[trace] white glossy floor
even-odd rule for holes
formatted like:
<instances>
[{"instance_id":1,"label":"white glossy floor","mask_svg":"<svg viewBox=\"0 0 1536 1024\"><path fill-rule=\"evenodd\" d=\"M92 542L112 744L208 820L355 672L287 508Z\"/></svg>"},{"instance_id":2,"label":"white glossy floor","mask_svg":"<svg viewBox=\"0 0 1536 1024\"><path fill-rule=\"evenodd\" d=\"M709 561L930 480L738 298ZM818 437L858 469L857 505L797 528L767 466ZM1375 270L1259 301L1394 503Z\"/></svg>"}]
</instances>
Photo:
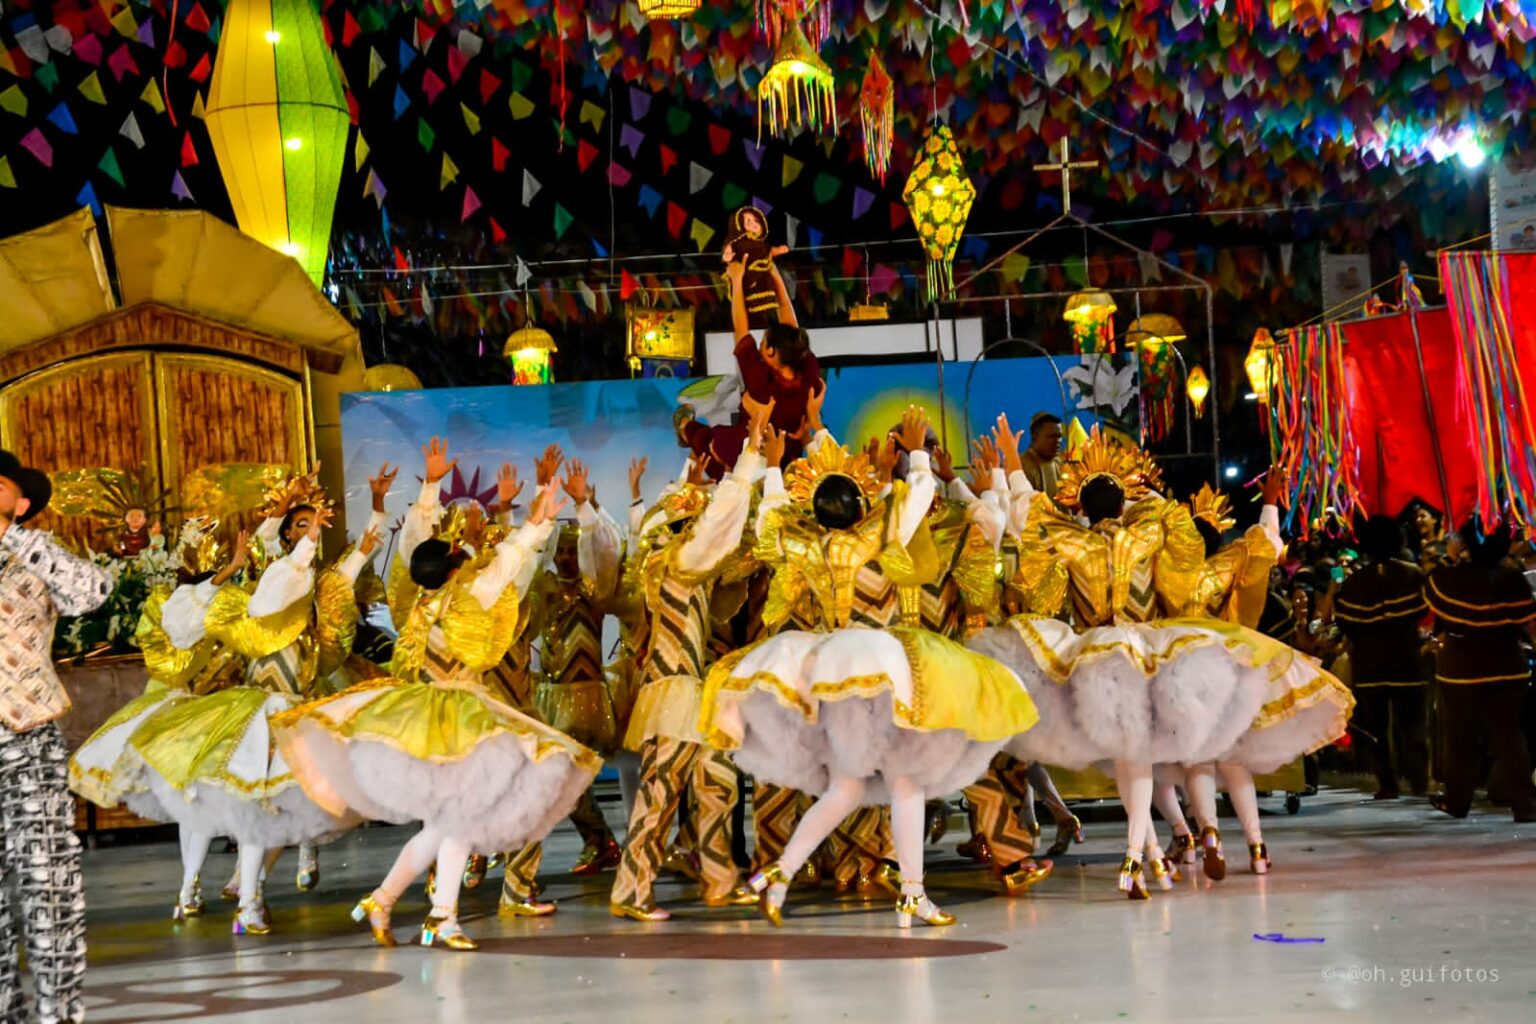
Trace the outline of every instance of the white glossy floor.
<instances>
[{"instance_id":1,"label":"white glossy floor","mask_svg":"<svg viewBox=\"0 0 1536 1024\"><path fill-rule=\"evenodd\" d=\"M990 897L984 875L954 857L955 834L930 850L930 893L961 919L955 928L898 933L889 905L836 900L830 893L797 893L780 932L746 911L704 911L680 882L662 891L680 912L670 924L645 926L614 920L606 912L607 877L585 882L564 873L578 847L566 826L548 844L546 882L561 912L539 922L498 920L494 912L499 877L466 897L467 926L486 948L467 955L414 947L380 950L345 916L355 898L377 881L406 831L380 828L356 833L323 852L324 880L313 894L293 892L290 854L269 894L277 931L265 939L230 937L227 904L184 926L167 920L178 870L174 843L98 849L87 856L94 964L88 980L92 1023L210 1020L279 1024L424 1022L794 1022L958 1022L1353 1020L1536 1021L1536 831L1486 807L1457 823L1415 799L1380 805L1354 791L1326 790L1290 818L1267 800L1266 831L1276 871L1265 879L1249 875L1235 821L1227 842L1232 873L1219 885L1197 876L1147 903L1129 904L1112 889L1124 825L1107 818L1088 827L1088 843L1059 863L1056 875L1021 901ZM397 913L398 935L405 940L425 909L418 890ZM234 858L215 854L206 873L214 897ZM1322 941L1276 943L1258 935Z\"/></svg>"}]
</instances>

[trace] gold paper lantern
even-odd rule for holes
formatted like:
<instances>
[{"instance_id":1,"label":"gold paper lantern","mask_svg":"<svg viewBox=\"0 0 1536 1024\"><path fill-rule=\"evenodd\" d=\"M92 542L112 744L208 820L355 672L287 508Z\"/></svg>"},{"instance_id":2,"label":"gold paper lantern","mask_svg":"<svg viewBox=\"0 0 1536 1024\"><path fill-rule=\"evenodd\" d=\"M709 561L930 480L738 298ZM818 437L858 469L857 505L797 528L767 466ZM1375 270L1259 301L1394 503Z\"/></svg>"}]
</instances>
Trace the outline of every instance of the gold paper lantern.
<instances>
[{"instance_id":1,"label":"gold paper lantern","mask_svg":"<svg viewBox=\"0 0 1536 1024\"><path fill-rule=\"evenodd\" d=\"M774 59L758 88L758 114L759 136L763 130L765 105L767 110L767 126L770 134L787 138L808 127L815 131L826 129L836 133L834 80L831 70L820 57L797 23L788 21L775 50Z\"/></svg>"},{"instance_id":2,"label":"gold paper lantern","mask_svg":"<svg viewBox=\"0 0 1536 1024\"><path fill-rule=\"evenodd\" d=\"M1085 288L1070 296L1063 314L1063 319L1070 324L1086 324L1091 325L1103 323L1117 311L1117 305L1109 293L1097 289Z\"/></svg>"},{"instance_id":3,"label":"gold paper lantern","mask_svg":"<svg viewBox=\"0 0 1536 1024\"><path fill-rule=\"evenodd\" d=\"M864 303L851 306L849 313L849 322L879 322L888 321L890 317L889 307L885 304Z\"/></svg>"},{"instance_id":4,"label":"gold paper lantern","mask_svg":"<svg viewBox=\"0 0 1536 1024\"><path fill-rule=\"evenodd\" d=\"M518 385L548 384L553 382L550 354L557 351L556 343L548 331L536 326L526 325L510 335L504 345L503 355L511 363L513 374L513 384Z\"/></svg>"},{"instance_id":5,"label":"gold paper lantern","mask_svg":"<svg viewBox=\"0 0 1536 1024\"><path fill-rule=\"evenodd\" d=\"M948 126L935 124L924 141L919 160L904 186L903 197L928 258L927 298L931 301L954 290L952 262L976 195L975 188L965 175L963 162Z\"/></svg>"},{"instance_id":6,"label":"gold paper lantern","mask_svg":"<svg viewBox=\"0 0 1536 1024\"><path fill-rule=\"evenodd\" d=\"M298 260L318 287L323 282L336 197L345 156L350 117L340 76L314 0L231 0L227 5L207 99L205 121L239 227L247 234Z\"/></svg>"},{"instance_id":7,"label":"gold paper lantern","mask_svg":"<svg viewBox=\"0 0 1536 1024\"><path fill-rule=\"evenodd\" d=\"M687 17L698 11L702 0L638 0L638 9L648 20L675 19Z\"/></svg>"},{"instance_id":8,"label":"gold paper lantern","mask_svg":"<svg viewBox=\"0 0 1536 1024\"><path fill-rule=\"evenodd\" d=\"M1197 364L1189 371L1186 383L1186 393L1195 410L1196 416L1202 416L1204 403L1211 389L1211 383L1204 369Z\"/></svg>"},{"instance_id":9,"label":"gold paper lantern","mask_svg":"<svg viewBox=\"0 0 1536 1024\"><path fill-rule=\"evenodd\" d=\"M1157 313L1144 315L1132 321L1128 326L1124 335L1127 346L1132 348L1145 344L1172 344L1186 339L1187 335L1181 324L1172 315Z\"/></svg>"},{"instance_id":10,"label":"gold paper lantern","mask_svg":"<svg viewBox=\"0 0 1536 1024\"><path fill-rule=\"evenodd\" d=\"M1268 329L1260 328L1255 333L1249 352L1244 361L1244 368L1251 388L1260 403L1268 403L1273 380L1276 344Z\"/></svg>"},{"instance_id":11,"label":"gold paper lantern","mask_svg":"<svg viewBox=\"0 0 1536 1024\"><path fill-rule=\"evenodd\" d=\"M364 375L364 390L385 392L418 390L422 389L422 384L416 374L406 367L396 364L380 364L366 368Z\"/></svg>"}]
</instances>

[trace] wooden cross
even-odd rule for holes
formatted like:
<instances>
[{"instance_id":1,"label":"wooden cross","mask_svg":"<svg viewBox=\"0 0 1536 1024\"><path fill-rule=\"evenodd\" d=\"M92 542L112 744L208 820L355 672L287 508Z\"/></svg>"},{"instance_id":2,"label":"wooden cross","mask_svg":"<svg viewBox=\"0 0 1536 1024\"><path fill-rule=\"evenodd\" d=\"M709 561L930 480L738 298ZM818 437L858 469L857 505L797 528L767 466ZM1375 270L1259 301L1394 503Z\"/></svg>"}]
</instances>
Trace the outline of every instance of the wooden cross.
<instances>
[{"instance_id":1,"label":"wooden cross","mask_svg":"<svg viewBox=\"0 0 1536 1024\"><path fill-rule=\"evenodd\" d=\"M1068 140L1064 137L1060 141L1060 151L1059 162L1052 164L1036 165L1032 168L1038 172L1059 171L1061 175L1063 214L1071 214L1071 171L1075 169L1087 169L1099 166L1098 161L1086 161L1072 162L1070 157Z\"/></svg>"}]
</instances>

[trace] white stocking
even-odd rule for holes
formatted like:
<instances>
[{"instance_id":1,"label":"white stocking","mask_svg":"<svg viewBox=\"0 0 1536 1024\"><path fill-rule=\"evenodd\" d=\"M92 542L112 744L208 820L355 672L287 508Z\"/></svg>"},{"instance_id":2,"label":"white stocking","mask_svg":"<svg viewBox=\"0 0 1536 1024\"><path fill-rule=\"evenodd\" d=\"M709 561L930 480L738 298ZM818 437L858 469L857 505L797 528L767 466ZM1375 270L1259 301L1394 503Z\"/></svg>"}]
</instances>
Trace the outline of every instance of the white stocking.
<instances>
[{"instance_id":1,"label":"white stocking","mask_svg":"<svg viewBox=\"0 0 1536 1024\"><path fill-rule=\"evenodd\" d=\"M1183 835L1190 831L1179 803L1174 783L1154 783L1152 802L1165 821L1171 824L1174 835ZM1155 825L1152 834L1155 841Z\"/></svg>"},{"instance_id":2,"label":"white stocking","mask_svg":"<svg viewBox=\"0 0 1536 1024\"><path fill-rule=\"evenodd\" d=\"M1254 780L1251 772L1243 766L1229 763L1218 763L1216 767L1220 773L1236 814L1239 819L1246 841L1251 844L1262 842L1262 832Z\"/></svg>"},{"instance_id":3,"label":"white stocking","mask_svg":"<svg viewBox=\"0 0 1536 1024\"><path fill-rule=\"evenodd\" d=\"M425 827L404 844L389 872L373 894L374 899L386 909L392 908L407 888L417 880L437 858L442 839L440 835L432 829Z\"/></svg>"},{"instance_id":4,"label":"white stocking","mask_svg":"<svg viewBox=\"0 0 1536 1024\"><path fill-rule=\"evenodd\" d=\"M238 852L239 898L239 907L246 908L261 897L261 883L263 863L265 851L255 844L248 842L240 842Z\"/></svg>"},{"instance_id":5,"label":"white stocking","mask_svg":"<svg viewBox=\"0 0 1536 1024\"><path fill-rule=\"evenodd\" d=\"M212 836L208 834L196 832L182 825L179 829L179 838L183 871L180 893L181 902L186 903L190 901L208 851Z\"/></svg>"},{"instance_id":6,"label":"white stocking","mask_svg":"<svg viewBox=\"0 0 1536 1024\"><path fill-rule=\"evenodd\" d=\"M1191 810L1200 829L1219 827L1216 802L1215 764L1209 762L1200 764L1189 764L1185 765L1187 791L1189 795Z\"/></svg>"},{"instance_id":7,"label":"white stocking","mask_svg":"<svg viewBox=\"0 0 1536 1024\"><path fill-rule=\"evenodd\" d=\"M786 845L779 861L780 868L788 877L793 877L823 842L842 822L861 805L865 789L865 780L834 776L827 790L804 814Z\"/></svg>"},{"instance_id":8,"label":"white stocking","mask_svg":"<svg viewBox=\"0 0 1536 1024\"><path fill-rule=\"evenodd\" d=\"M457 916L458 898L466 866L473 850L467 842L449 837L443 837L437 858L436 889L433 896L432 913L436 916L453 918Z\"/></svg>"},{"instance_id":9,"label":"white stocking","mask_svg":"<svg viewBox=\"0 0 1536 1024\"><path fill-rule=\"evenodd\" d=\"M1153 785L1152 766L1146 763L1117 761L1114 764L1119 795L1128 820L1128 841L1125 856L1139 860L1151 821L1151 800Z\"/></svg>"},{"instance_id":10,"label":"white stocking","mask_svg":"<svg viewBox=\"0 0 1536 1024\"><path fill-rule=\"evenodd\" d=\"M922 895L924 891L923 882L923 845L925 825L925 796L921 788L909 777L885 777L891 796L891 836L900 870L903 895Z\"/></svg>"}]
</instances>

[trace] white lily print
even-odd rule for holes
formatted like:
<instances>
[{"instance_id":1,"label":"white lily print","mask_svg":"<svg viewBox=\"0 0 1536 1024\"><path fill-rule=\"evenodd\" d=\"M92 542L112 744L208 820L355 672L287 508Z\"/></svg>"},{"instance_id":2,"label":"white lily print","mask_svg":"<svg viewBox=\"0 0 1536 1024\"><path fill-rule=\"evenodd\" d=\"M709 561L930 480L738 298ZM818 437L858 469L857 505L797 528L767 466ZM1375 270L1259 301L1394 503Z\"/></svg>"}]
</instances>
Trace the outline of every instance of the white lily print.
<instances>
[{"instance_id":1,"label":"white lily print","mask_svg":"<svg viewBox=\"0 0 1536 1024\"><path fill-rule=\"evenodd\" d=\"M1093 354L1080 356L1080 364L1063 373L1063 380L1073 383L1078 395L1077 409L1088 410L1110 408L1118 418L1136 397L1137 368L1134 361L1129 361L1117 371L1106 354Z\"/></svg>"}]
</instances>

